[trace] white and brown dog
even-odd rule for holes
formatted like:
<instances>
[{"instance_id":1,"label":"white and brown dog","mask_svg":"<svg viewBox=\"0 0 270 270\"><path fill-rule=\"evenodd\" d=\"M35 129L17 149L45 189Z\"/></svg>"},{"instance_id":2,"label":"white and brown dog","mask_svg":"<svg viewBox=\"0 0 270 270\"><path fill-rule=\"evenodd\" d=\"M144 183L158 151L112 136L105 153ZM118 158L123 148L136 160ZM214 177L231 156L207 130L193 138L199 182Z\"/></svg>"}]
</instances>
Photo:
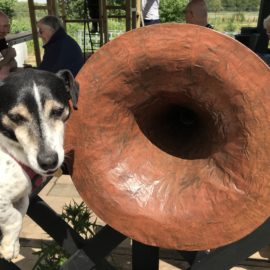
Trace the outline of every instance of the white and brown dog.
<instances>
[{"instance_id":1,"label":"white and brown dog","mask_svg":"<svg viewBox=\"0 0 270 270\"><path fill-rule=\"evenodd\" d=\"M32 189L31 176L37 174L43 177L52 175L62 165L64 158L64 151L63 147L64 133L64 125L69 116L70 112L69 99L71 98L74 107L76 107L78 95L78 86L75 82L70 72L66 70L61 71L55 74L49 72L30 69L12 74L0 83L0 228L2 235L0 250L0 256L8 260L16 257L19 253L19 234L21 230L23 218L28 208L29 202L29 195Z\"/></svg>"}]
</instances>

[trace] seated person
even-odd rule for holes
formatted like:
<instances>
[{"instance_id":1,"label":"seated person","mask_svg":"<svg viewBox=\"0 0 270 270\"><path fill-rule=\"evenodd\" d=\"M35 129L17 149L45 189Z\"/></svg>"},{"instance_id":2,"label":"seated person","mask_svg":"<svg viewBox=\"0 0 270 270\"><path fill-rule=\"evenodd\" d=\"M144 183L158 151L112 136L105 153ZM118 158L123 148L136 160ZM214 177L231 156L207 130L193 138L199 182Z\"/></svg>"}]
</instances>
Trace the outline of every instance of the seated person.
<instances>
[{"instance_id":1,"label":"seated person","mask_svg":"<svg viewBox=\"0 0 270 270\"><path fill-rule=\"evenodd\" d=\"M39 35L43 42L44 54L43 59L38 69L44 70L52 72L57 72L62 69L67 69L71 71L74 77L76 76L78 72L84 64L84 59L82 51L80 47L75 40L66 33L59 18L52 16L46 16L39 20L37 24L39 31Z\"/></svg>"},{"instance_id":2,"label":"seated person","mask_svg":"<svg viewBox=\"0 0 270 270\"><path fill-rule=\"evenodd\" d=\"M16 69L17 65L15 58L16 57L16 53L15 49L10 47L7 42L6 40L6 36L10 31L10 22L8 17L4 12L0 11L0 80L2 80L12 71Z\"/></svg>"},{"instance_id":3,"label":"seated person","mask_svg":"<svg viewBox=\"0 0 270 270\"><path fill-rule=\"evenodd\" d=\"M186 24L187 23L194 24L207 27L213 29L213 27L212 25L208 23L208 14L206 2L203 0L191 0L187 5L185 11Z\"/></svg>"}]
</instances>

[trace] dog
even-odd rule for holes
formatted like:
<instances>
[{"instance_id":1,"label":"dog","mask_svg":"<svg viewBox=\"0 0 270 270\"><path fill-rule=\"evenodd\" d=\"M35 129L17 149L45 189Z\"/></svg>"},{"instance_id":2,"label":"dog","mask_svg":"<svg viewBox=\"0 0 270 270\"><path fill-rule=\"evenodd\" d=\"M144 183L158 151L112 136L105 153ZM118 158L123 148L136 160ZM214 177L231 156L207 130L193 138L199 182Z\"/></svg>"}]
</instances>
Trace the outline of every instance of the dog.
<instances>
[{"instance_id":1,"label":"dog","mask_svg":"<svg viewBox=\"0 0 270 270\"><path fill-rule=\"evenodd\" d=\"M71 112L70 99L76 110L79 92L79 88L71 73L67 70L62 70L55 74L50 72L33 69L26 69L20 72L11 73L7 78L0 82L0 230L2 234L0 249L0 256L7 260L10 260L18 256L20 248L19 239L19 234L21 230L23 218L27 211L29 204L29 196L32 189L31 176L36 175L40 176L42 182L48 176L53 175L60 167L64 160L64 150L63 146L64 136L64 126Z\"/></svg>"}]
</instances>

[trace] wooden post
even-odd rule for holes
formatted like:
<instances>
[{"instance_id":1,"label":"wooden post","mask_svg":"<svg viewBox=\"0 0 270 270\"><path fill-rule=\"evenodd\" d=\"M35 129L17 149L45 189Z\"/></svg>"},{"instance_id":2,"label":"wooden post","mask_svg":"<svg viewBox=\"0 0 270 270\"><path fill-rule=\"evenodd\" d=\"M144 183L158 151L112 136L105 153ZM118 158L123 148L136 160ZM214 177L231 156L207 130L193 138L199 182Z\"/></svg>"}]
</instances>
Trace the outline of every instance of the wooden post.
<instances>
[{"instance_id":1,"label":"wooden post","mask_svg":"<svg viewBox=\"0 0 270 270\"><path fill-rule=\"evenodd\" d=\"M105 12L103 4L103 1L101 0L98 1L99 9L99 25L100 41L100 48L104 43L104 32L105 34L104 25L104 16Z\"/></svg>"},{"instance_id":2,"label":"wooden post","mask_svg":"<svg viewBox=\"0 0 270 270\"><path fill-rule=\"evenodd\" d=\"M129 31L131 28L131 0L125 0L126 2L126 31Z\"/></svg>"},{"instance_id":3,"label":"wooden post","mask_svg":"<svg viewBox=\"0 0 270 270\"><path fill-rule=\"evenodd\" d=\"M107 8L107 2L106 0L102 0L102 4L103 18L103 22L104 38L104 42L107 43L109 41L108 36L108 23Z\"/></svg>"},{"instance_id":4,"label":"wooden post","mask_svg":"<svg viewBox=\"0 0 270 270\"><path fill-rule=\"evenodd\" d=\"M57 16L58 13L57 10L56 0L47 0L47 6L48 14L50 15Z\"/></svg>"},{"instance_id":5,"label":"wooden post","mask_svg":"<svg viewBox=\"0 0 270 270\"><path fill-rule=\"evenodd\" d=\"M37 66L40 65L41 61L40 50L38 36L37 28L36 23L35 11L34 2L33 0L28 0L29 13L30 17L32 31L33 37L34 49L35 53L36 61Z\"/></svg>"},{"instance_id":6,"label":"wooden post","mask_svg":"<svg viewBox=\"0 0 270 270\"><path fill-rule=\"evenodd\" d=\"M141 0L135 0L136 2L137 17L136 24L136 28L139 28L141 25L142 15L141 4Z\"/></svg>"},{"instance_id":7,"label":"wooden post","mask_svg":"<svg viewBox=\"0 0 270 270\"><path fill-rule=\"evenodd\" d=\"M66 31L66 18L67 20L66 15L65 8L65 4L64 0L59 0L59 7L61 11L61 16L60 16L62 19L64 28Z\"/></svg>"},{"instance_id":8,"label":"wooden post","mask_svg":"<svg viewBox=\"0 0 270 270\"><path fill-rule=\"evenodd\" d=\"M136 4L136 0L131 0L131 15L132 25L132 29L138 28L137 27L137 11Z\"/></svg>"}]
</instances>

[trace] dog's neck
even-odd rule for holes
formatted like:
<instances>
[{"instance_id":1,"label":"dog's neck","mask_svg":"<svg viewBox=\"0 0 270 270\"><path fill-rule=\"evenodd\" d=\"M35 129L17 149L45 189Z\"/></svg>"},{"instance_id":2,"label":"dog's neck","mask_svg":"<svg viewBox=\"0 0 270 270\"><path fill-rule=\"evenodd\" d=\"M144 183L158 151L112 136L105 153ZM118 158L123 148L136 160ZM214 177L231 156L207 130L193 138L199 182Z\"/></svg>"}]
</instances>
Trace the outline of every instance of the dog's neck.
<instances>
[{"instance_id":1,"label":"dog's neck","mask_svg":"<svg viewBox=\"0 0 270 270\"><path fill-rule=\"evenodd\" d=\"M1 143L0 145L0 149L7 154L17 162L21 167L26 174L30 178L32 185L32 192L38 187L42 184L43 180L44 180L42 175L38 174L30 167L28 162L24 154L24 153L23 149L14 143L9 141L9 145L8 149L6 148L4 143L2 143L6 141L1 137L5 137L1 134L0 135L0 139ZM3 140L1 141L2 138Z\"/></svg>"}]
</instances>

